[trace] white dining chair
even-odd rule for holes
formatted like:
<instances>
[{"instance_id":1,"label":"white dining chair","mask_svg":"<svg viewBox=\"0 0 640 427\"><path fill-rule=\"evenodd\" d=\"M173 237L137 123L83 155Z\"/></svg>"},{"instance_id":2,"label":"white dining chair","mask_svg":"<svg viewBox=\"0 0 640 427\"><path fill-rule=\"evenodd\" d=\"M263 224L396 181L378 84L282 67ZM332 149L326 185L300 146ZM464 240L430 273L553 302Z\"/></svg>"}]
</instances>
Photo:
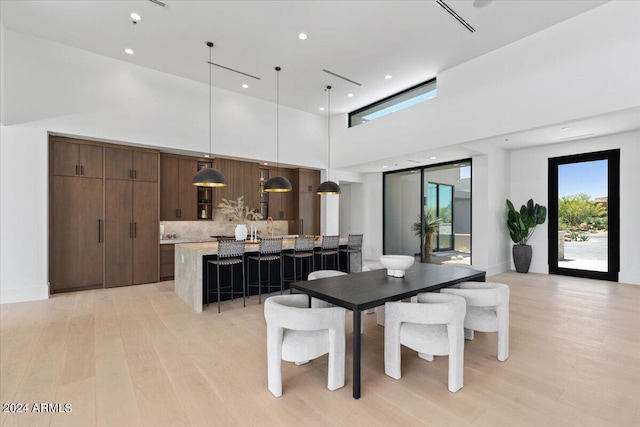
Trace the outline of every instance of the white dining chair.
<instances>
[{"instance_id":1,"label":"white dining chair","mask_svg":"<svg viewBox=\"0 0 640 427\"><path fill-rule=\"evenodd\" d=\"M445 293L460 296L466 300L467 308L464 324L466 340L474 340L474 331L498 333L498 344L497 357L499 361L505 361L509 355L509 288L506 284L483 282L463 282L455 286L441 289L441 293Z\"/></svg>"},{"instance_id":2,"label":"white dining chair","mask_svg":"<svg viewBox=\"0 0 640 427\"><path fill-rule=\"evenodd\" d=\"M401 344L418 352L418 357L431 362L434 355L449 355L448 388L452 393L458 391L463 385L464 349L464 337L463 326L466 308L466 304L464 299L455 295L432 293L422 293L417 295L417 303L405 302L387 302L385 306L386 316L384 351L385 374L395 379L401 379Z\"/></svg>"},{"instance_id":3,"label":"white dining chair","mask_svg":"<svg viewBox=\"0 0 640 427\"><path fill-rule=\"evenodd\" d=\"M331 277L347 275L348 274L341 271L335 270L319 270L309 273L308 280L314 280ZM320 308L333 307L333 305L325 301L311 297L311 308ZM363 313L361 313L361 333L363 333L364 327L364 320Z\"/></svg>"},{"instance_id":4,"label":"white dining chair","mask_svg":"<svg viewBox=\"0 0 640 427\"><path fill-rule=\"evenodd\" d=\"M345 353L346 343L344 323L346 310L340 307L326 308L308 308L308 296L303 294L273 296L266 299L264 306L264 314L267 325L268 388L275 397L280 397L282 393L282 379L281 360L288 361L301 365L328 353L328 373L327 388L332 391L343 387L345 383Z\"/></svg>"},{"instance_id":5,"label":"white dining chair","mask_svg":"<svg viewBox=\"0 0 640 427\"><path fill-rule=\"evenodd\" d=\"M375 312L376 314L376 321L379 326L384 326L384 306L380 306L372 309L367 310L366 314L371 314ZM375 263L370 263L362 267L362 272L378 270L386 268L379 262L373 262Z\"/></svg>"}]
</instances>

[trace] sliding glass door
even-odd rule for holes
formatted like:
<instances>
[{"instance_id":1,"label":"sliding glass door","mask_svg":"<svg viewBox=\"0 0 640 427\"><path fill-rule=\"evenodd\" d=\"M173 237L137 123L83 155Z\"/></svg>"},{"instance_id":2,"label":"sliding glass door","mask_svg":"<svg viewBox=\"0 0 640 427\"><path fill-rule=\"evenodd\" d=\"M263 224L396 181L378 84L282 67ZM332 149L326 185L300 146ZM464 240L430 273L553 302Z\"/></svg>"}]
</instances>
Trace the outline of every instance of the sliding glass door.
<instances>
[{"instance_id":1,"label":"sliding glass door","mask_svg":"<svg viewBox=\"0 0 640 427\"><path fill-rule=\"evenodd\" d=\"M568 275L617 281L619 266L619 150L611 150L549 159L549 269L552 274Z\"/></svg>"},{"instance_id":2,"label":"sliding glass door","mask_svg":"<svg viewBox=\"0 0 640 427\"><path fill-rule=\"evenodd\" d=\"M471 264L471 159L445 164L384 173L384 253L410 255L423 262Z\"/></svg>"}]
</instances>

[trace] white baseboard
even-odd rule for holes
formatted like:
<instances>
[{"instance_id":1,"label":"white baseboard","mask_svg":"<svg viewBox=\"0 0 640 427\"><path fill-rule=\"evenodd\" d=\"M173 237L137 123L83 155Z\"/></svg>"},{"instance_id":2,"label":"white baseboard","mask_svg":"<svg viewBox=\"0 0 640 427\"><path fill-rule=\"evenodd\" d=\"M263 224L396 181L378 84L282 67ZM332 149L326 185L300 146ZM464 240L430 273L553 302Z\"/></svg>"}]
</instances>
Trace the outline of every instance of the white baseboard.
<instances>
[{"instance_id":1,"label":"white baseboard","mask_svg":"<svg viewBox=\"0 0 640 427\"><path fill-rule=\"evenodd\" d=\"M36 286L25 286L18 288L6 288L0 289L0 304L30 301L48 299L49 297L49 290L48 285L38 285Z\"/></svg>"}]
</instances>

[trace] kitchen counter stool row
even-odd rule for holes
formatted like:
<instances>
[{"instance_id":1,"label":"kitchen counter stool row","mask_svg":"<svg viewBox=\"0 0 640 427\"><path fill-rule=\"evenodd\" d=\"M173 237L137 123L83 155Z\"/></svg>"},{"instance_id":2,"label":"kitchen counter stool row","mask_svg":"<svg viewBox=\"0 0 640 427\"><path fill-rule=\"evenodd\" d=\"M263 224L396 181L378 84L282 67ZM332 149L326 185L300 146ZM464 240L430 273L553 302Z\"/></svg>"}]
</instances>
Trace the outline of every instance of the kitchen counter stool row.
<instances>
[{"instance_id":1,"label":"kitchen counter stool row","mask_svg":"<svg viewBox=\"0 0 640 427\"><path fill-rule=\"evenodd\" d=\"M343 264L347 272L351 270L351 254L359 255L359 265L362 265L362 234L350 235L347 244L341 248L339 244L339 236L323 236L320 246L316 252L315 237L296 237L293 250L283 250L283 238L262 238L259 244L259 250L255 253L245 253L245 240L219 240L217 255L206 256L203 265L204 304L208 306L214 295L217 302L218 314L220 310L220 304L223 299L243 298L243 306L246 306L245 298L251 295L258 295L259 304L262 302L262 294L279 290L282 294L285 288L285 281L289 283L306 279L309 273L316 270L316 257L320 258L318 265L323 268L329 264L335 269L340 269L340 255L344 256ZM267 269L265 277L263 274L263 266ZM291 260L285 266L285 259ZM241 281L234 278L241 277Z\"/></svg>"}]
</instances>

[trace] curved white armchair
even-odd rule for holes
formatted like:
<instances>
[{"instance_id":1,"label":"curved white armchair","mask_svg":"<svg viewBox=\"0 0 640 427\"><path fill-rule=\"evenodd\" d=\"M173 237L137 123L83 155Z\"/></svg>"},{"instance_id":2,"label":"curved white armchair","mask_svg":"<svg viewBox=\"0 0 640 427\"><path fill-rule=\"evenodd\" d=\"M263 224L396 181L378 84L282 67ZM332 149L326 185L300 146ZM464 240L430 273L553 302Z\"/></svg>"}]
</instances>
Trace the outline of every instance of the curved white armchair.
<instances>
[{"instance_id":1,"label":"curved white armchair","mask_svg":"<svg viewBox=\"0 0 640 427\"><path fill-rule=\"evenodd\" d=\"M417 299L418 303L390 302L385 303L386 318L384 356L385 360L385 373L396 380L401 378L401 344L418 352L420 358L430 361L434 360L432 355L449 355L448 389L452 392L458 391L463 385L464 347L464 339L463 324L465 316L465 300L459 296L434 293L420 293Z\"/></svg>"},{"instance_id":2,"label":"curved white armchair","mask_svg":"<svg viewBox=\"0 0 640 427\"><path fill-rule=\"evenodd\" d=\"M335 270L319 270L311 272L308 276L308 280L315 280L325 278L338 276L347 275L347 273L341 271ZM311 297L311 308L321 308L332 307L333 305L329 303L319 299Z\"/></svg>"},{"instance_id":3,"label":"curved white armchair","mask_svg":"<svg viewBox=\"0 0 640 427\"><path fill-rule=\"evenodd\" d=\"M264 312L267 328L268 387L274 396L278 397L282 396L282 383L281 360L294 362L298 365L302 364L328 353L328 389L333 391L344 386L345 382L345 333L344 326L346 309L337 307L331 308L308 308L308 296L303 294L273 296L265 299Z\"/></svg>"},{"instance_id":4,"label":"curved white armchair","mask_svg":"<svg viewBox=\"0 0 640 427\"><path fill-rule=\"evenodd\" d=\"M384 307L382 306L367 310L367 314L372 314L375 310L376 316L376 321L378 325L384 326ZM366 265L362 267L362 272L382 269L386 269L380 262L371 263Z\"/></svg>"},{"instance_id":5,"label":"curved white armchair","mask_svg":"<svg viewBox=\"0 0 640 427\"><path fill-rule=\"evenodd\" d=\"M346 275L348 274L341 271L335 270L318 270L309 274L308 280L314 280L331 277ZM333 307L333 305L325 301L311 297L311 308L322 308ZM364 327L364 320L363 313L361 313L361 334L363 333Z\"/></svg>"},{"instance_id":6,"label":"curved white armchair","mask_svg":"<svg viewBox=\"0 0 640 427\"><path fill-rule=\"evenodd\" d=\"M505 361L509 355L509 288L506 284L482 282L464 282L455 287L441 289L441 292L460 296L466 299L467 309L464 325L466 339L473 340L474 336L474 330L484 332L498 332L498 361Z\"/></svg>"}]
</instances>

